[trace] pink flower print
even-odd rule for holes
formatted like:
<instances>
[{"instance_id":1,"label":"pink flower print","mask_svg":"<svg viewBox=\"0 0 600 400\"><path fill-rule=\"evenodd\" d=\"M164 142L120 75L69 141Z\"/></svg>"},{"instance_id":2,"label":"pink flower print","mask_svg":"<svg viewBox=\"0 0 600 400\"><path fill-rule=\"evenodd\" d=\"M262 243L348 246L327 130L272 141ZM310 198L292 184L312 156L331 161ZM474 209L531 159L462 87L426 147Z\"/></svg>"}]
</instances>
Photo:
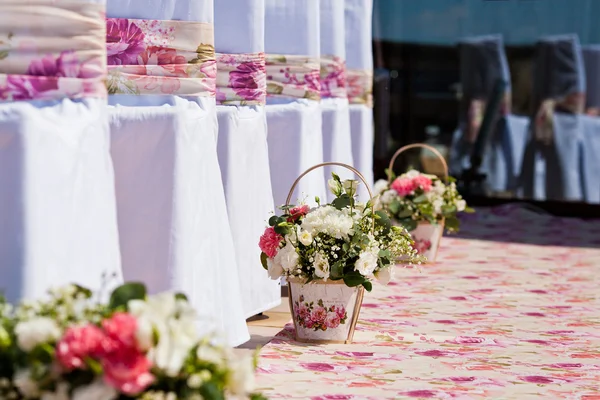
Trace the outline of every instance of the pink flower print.
<instances>
[{"instance_id":1,"label":"pink flower print","mask_svg":"<svg viewBox=\"0 0 600 400\"><path fill-rule=\"evenodd\" d=\"M300 304L297 308L297 317L303 320L307 320L310 316L310 314L309 310L305 304Z\"/></svg>"},{"instance_id":2,"label":"pink flower print","mask_svg":"<svg viewBox=\"0 0 600 400\"><path fill-rule=\"evenodd\" d=\"M238 96L245 100L252 101L260 99L264 95L266 88L261 80L261 76L265 73L265 67L262 63L248 61L250 62L244 62L237 66L237 68L229 73L229 85Z\"/></svg>"},{"instance_id":3,"label":"pink flower print","mask_svg":"<svg viewBox=\"0 0 600 400\"><path fill-rule=\"evenodd\" d=\"M327 311L324 307L318 306L313 310L311 315L311 319L315 324L324 325L325 321L327 317Z\"/></svg>"},{"instance_id":4,"label":"pink flower print","mask_svg":"<svg viewBox=\"0 0 600 400\"><path fill-rule=\"evenodd\" d=\"M215 60L210 60L202 63L200 70L204 74L206 78L211 79L216 79L217 75L217 64Z\"/></svg>"},{"instance_id":5,"label":"pink flower print","mask_svg":"<svg viewBox=\"0 0 600 400\"><path fill-rule=\"evenodd\" d=\"M327 328L334 329L338 327L339 327L341 319L337 313L333 312L329 312L326 317L325 321L325 325Z\"/></svg>"},{"instance_id":6,"label":"pink flower print","mask_svg":"<svg viewBox=\"0 0 600 400\"><path fill-rule=\"evenodd\" d=\"M259 241L259 246L262 252L266 254L268 258L272 258L277 255L280 244L283 239L283 237L275 232L274 227L270 227L265 230Z\"/></svg>"},{"instance_id":7,"label":"pink flower print","mask_svg":"<svg viewBox=\"0 0 600 400\"><path fill-rule=\"evenodd\" d=\"M432 180L426 176L420 175L414 178L413 179L413 183L415 187L420 188L425 192L429 192L431 190L432 186Z\"/></svg>"},{"instance_id":8,"label":"pink flower print","mask_svg":"<svg viewBox=\"0 0 600 400\"><path fill-rule=\"evenodd\" d=\"M416 188L415 184L413 180L408 178L401 178L399 177L394 180L391 185L391 189L396 191L400 197L404 197L412 193Z\"/></svg>"},{"instance_id":9,"label":"pink flower print","mask_svg":"<svg viewBox=\"0 0 600 400\"><path fill-rule=\"evenodd\" d=\"M306 84L308 90L319 92L321 88L320 75L319 71L313 71L309 73L304 75L304 80Z\"/></svg>"},{"instance_id":10,"label":"pink flower print","mask_svg":"<svg viewBox=\"0 0 600 400\"><path fill-rule=\"evenodd\" d=\"M144 46L145 35L140 27L126 19L109 19L107 21L107 38L106 36L108 59L108 65L137 65L142 61L137 58L144 50Z\"/></svg>"},{"instance_id":11,"label":"pink flower print","mask_svg":"<svg viewBox=\"0 0 600 400\"><path fill-rule=\"evenodd\" d=\"M345 308L341 306L336 307L335 305L333 308L341 320L345 319L347 316Z\"/></svg>"}]
</instances>

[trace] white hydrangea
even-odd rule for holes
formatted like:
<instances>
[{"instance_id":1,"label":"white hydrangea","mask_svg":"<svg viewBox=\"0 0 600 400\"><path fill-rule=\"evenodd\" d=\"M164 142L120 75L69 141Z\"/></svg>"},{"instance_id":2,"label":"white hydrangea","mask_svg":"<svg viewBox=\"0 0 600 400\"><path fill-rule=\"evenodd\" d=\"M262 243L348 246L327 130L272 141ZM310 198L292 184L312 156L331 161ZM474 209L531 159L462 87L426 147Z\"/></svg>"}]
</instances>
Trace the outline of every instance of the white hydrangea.
<instances>
[{"instance_id":1,"label":"white hydrangea","mask_svg":"<svg viewBox=\"0 0 600 400\"><path fill-rule=\"evenodd\" d=\"M418 171L413 169L402 175L402 177L405 177L411 179L416 178L416 177L421 175L422 174Z\"/></svg>"},{"instance_id":2,"label":"white hydrangea","mask_svg":"<svg viewBox=\"0 0 600 400\"><path fill-rule=\"evenodd\" d=\"M330 274L330 267L329 263L328 258L321 253L322 252L317 252L317 253L314 259L313 266L315 270L315 275L320 278L325 280L329 278Z\"/></svg>"},{"instance_id":3,"label":"white hydrangea","mask_svg":"<svg viewBox=\"0 0 600 400\"><path fill-rule=\"evenodd\" d=\"M444 201L443 198L437 198L432 201L432 204L434 211L435 214L441 214L442 212L442 206L444 205Z\"/></svg>"},{"instance_id":4,"label":"white hydrangea","mask_svg":"<svg viewBox=\"0 0 600 400\"><path fill-rule=\"evenodd\" d=\"M377 195L382 193L388 189L388 182L389 181L381 179L383 180L378 180L375 184L373 190L374 188L374 195Z\"/></svg>"},{"instance_id":5,"label":"white hydrangea","mask_svg":"<svg viewBox=\"0 0 600 400\"><path fill-rule=\"evenodd\" d=\"M439 180L435 180L433 186L431 193L432 192L440 196L443 196L446 190L446 187L443 182Z\"/></svg>"},{"instance_id":6,"label":"white hydrangea","mask_svg":"<svg viewBox=\"0 0 600 400\"><path fill-rule=\"evenodd\" d=\"M387 205L398 199L399 197L396 191L392 190L386 190L380 197L380 202L385 205Z\"/></svg>"},{"instance_id":7,"label":"white hydrangea","mask_svg":"<svg viewBox=\"0 0 600 400\"><path fill-rule=\"evenodd\" d=\"M62 333L60 328L54 319L46 317L34 317L30 319L19 323L15 326L15 332L17 337L17 341L19 346L23 351L28 352L34 349L38 345L45 343L53 342L59 339Z\"/></svg>"},{"instance_id":8,"label":"white hydrangea","mask_svg":"<svg viewBox=\"0 0 600 400\"><path fill-rule=\"evenodd\" d=\"M338 239L347 239L352 232L355 220L345 212L338 210L334 207L329 205L315 209L305 216L302 225L303 229L311 233L314 238L321 232Z\"/></svg>"}]
</instances>

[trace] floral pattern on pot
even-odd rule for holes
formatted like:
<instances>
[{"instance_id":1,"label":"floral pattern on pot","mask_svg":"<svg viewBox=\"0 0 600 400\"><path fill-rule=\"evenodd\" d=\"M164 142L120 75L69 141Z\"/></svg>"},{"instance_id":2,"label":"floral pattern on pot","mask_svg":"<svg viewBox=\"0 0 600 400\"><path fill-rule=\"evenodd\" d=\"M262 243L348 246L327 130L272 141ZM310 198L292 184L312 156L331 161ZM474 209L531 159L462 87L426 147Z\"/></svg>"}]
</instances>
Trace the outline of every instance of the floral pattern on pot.
<instances>
[{"instance_id":1,"label":"floral pattern on pot","mask_svg":"<svg viewBox=\"0 0 600 400\"><path fill-rule=\"evenodd\" d=\"M298 301L294 302L294 318L300 327L315 330L313 331L332 329L338 328L341 324L345 324L348 317L348 315L344 306L340 306L332 305L327 308L322 299L317 300L317 305L314 304L314 301L308 302L305 301L304 296L301 295Z\"/></svg>"},{"instance_id":2,"label":"floral pattern on pot","mask_svg":"<svg viewBox=\"0 0 600 400\"><path fill-rule=\"evenodd\" d=\"M104 21L103 8L98 4L77 4L70 2L63 3L49 7L32 8L30 4L25 5L13 0L0 3L0 101L51 100L66 98L106 97L107 93L104 84L106 72L106 50L102 34ZM27 24L15 25L14 20L28 22ZM52 30L52 37L47 37L48 30Z\"/></svg>"},{"instance_id":3,"label":"floral pattern on pot","mask_svg":"<svg viewBox=\"0 0 600 400\"><path fill-rule=\"evenodd\" d=\"M372 108L373 106L373 70L367 70L347 69L346 73L347 79L347 87L348 97L350 104L358 104L365 105Z\"/></svg>"},{"instance_id":4,"label":"floral pattern on pot","mask_svg":"<svg viewBox=\"0 0 600 400\"><path fill-rule=\"evenodd\" d=\"M477 213L461 215L463 226L460 233L443 239L438 262L421 270L404 270L403 279L391 285L376 287L364 300L352 345L330 344L326 346L305 346L294 341L294 327L290 324L261 349L257 383L267 397L274 399L512 399L554 398L559 399L600 399L600 326L597 319L600 306L600 221L553 217L519 207L511 206L492 209L477 209Z\"/></svg>"},{"instance_id":5,"label":"floral pattern on pot","mask_svg":"<svg viewBox=\"0 0 600 400\"><path fill-rule=\"evenodd\" d=\"M265 57L264 53L251 53L249 54L217 54L217 92L216 94L217 104L226 105L264 105L266 101L266 74Z\"/></svg>"},{"instance_id":6,"label":"floral pattern on pot","mask_svg":"<svg viewBox=\"0 0 600 400\"><path fill-rule=\"evenodd\" d=\"M320 100L321 96L320 67L319 60L308 57L293 55L278 55L266 54L266 61L267 85L267 95L271 97L298 98L302 98L314 100Z\"/></svg>"},{"instance_id":7,"label":"floral pattern on pot","mask_svg":"<svg viewBox=\"0 0 600 400\"><path fill-rule=\"evenodd\" d=\"M107 18L106 23L106 45L108 53L108 75L107 86L109 94L120 94L139 95L164 94L186 96L215 96L216 90L217 64L214 49L214 34L212 24L187 21L172 21Z\"/></svg>"},{"instance_id":8,"label":"floral pattern on pot","mask_svg":"<svg viewBox=\"0 0 600 400\"><path fill-rule=\"evenodd\" d=\"M321 56L321 70L320 74L321 84L321 98L342 98L346 99L348 97L346 85L347 85L346 76L346 66L345 62L342 58L335 56Z\"/></svg>"}]
</instances>

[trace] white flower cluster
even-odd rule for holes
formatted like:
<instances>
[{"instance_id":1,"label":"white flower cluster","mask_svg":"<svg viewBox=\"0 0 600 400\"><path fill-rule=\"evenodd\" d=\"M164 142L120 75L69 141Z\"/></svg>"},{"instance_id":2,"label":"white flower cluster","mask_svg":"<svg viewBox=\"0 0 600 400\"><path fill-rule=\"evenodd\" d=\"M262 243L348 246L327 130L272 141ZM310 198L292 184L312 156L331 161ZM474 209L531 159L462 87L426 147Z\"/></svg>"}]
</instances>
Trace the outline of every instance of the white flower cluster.
<instances>
[{"instance_id":1,"label":"white flower cluster","mask_svg":"<svg viewBox=\"0 0 600 400\"><path fill-rule=\"evenodd\" d=\"M308 232L313 237L320 233L326 234L337 239L347 239L352 233L352 229L354 225L354 218L350 214L349 209L339 210L331 205L327 205L315 209L308 213L304 219L301 226L302 230Z\"/></svg>"}]
</instances>

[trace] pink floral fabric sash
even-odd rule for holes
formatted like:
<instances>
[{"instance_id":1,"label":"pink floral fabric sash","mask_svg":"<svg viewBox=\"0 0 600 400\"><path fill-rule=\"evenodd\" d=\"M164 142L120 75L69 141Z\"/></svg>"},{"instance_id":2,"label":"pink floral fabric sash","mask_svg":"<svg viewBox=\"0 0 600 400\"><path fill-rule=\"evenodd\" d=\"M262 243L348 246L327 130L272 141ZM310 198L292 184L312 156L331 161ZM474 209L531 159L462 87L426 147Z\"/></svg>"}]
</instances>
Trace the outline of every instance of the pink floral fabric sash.
<instances>
[{"instance_id":1,"label":"pink floral fabric sash","mask_svg":"<svg viewBox=\"0 0 600 400\"><path fill-rule=\"evenodd\" d=\"M106 45L108 53L108 73L107 86L109 94L148 95L172 95L202 97L215 97L217 68L214 47L214 32L212 24L186 21L171 21L107 18L106 23Z\"/></svg>"},{"instance_id":2,"label":"pink floral fabric sash","mask_svg":"<svg viewBox=\"0 0 600 400\"><path fill-rule=\"evenodd\" d=\"M321 98L342 98L346 99L348 97L347 86L345 61L337 56L323 56L321 59L321 68L320 72L321 82Z\"/></svg>"},{"instance_id":3,"label":"pink floral fabric sash","mask_svg":"<svg viewBox=\"0 0 600 400\"><path fill-rule=\"evenodd\" d=\"M350 104L361 104L373 108L373 98L372 94L373 88L373 70L363 70L347 69L347 83L348 97Z\"/></svg>"},{"instance_id":4,"label":"pink floral fabric sash","mask_svg":"<svg viewBox=\"0 0 600 400\"><path fill-rule=\"evenodd\" d=\"M318 60L306 56L286 55L266 55L267 93L269 97L300 98L315 100L319 101L321 97L320 68L320 64Z\"/></svg>"},{"instance_id":5,"label":"pink floral fabric sash","mask_svg":"<svg viewBox=\"0 0 600 400\"><path fill-rule=\"evenodd\" d=\"M217 92L216 94L217 104L224 105L264 105L266 101L267 90L266 77L266 64L265 53L259 53L237 54L217 54Z\"/></svg>"},{"instance_id":6,"label":"pink floral fabric sash","mask_svg":"<svg viewBox=\"0 0 600 400\"><path fill-rule=\"evenodd\" d=\"M64 98L107 97L104 82L106 71L106 50L104 44L105 27L104 22L104 6L81 1L27 0L0 0L0 101L53 100Z\"/></svg>"}]
</instances>

